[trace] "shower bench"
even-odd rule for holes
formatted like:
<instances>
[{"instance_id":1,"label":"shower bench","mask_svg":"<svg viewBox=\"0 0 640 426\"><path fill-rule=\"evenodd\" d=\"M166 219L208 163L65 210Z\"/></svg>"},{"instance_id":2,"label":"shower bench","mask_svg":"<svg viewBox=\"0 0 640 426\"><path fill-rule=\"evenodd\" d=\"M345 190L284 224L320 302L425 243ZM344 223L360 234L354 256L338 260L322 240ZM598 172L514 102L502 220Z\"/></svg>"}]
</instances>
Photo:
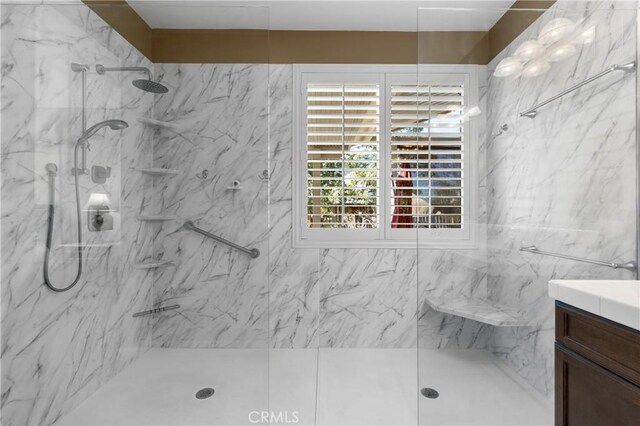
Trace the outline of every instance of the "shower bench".
<instances>
[{"instance_id":1,"label":"shower bench","mask_svg":"<svg viewBox=\"0 0 640 426\"><path fill-rule=\"evenodd\" d=\"M529 325L529 321L521 314L512 308L482 299L463 296L453 296L439 297L429 296L425 298L425 303L431 308L436 311L469 319L491 325L501 327L520 327Z\"/></svg>"}]
</instances>

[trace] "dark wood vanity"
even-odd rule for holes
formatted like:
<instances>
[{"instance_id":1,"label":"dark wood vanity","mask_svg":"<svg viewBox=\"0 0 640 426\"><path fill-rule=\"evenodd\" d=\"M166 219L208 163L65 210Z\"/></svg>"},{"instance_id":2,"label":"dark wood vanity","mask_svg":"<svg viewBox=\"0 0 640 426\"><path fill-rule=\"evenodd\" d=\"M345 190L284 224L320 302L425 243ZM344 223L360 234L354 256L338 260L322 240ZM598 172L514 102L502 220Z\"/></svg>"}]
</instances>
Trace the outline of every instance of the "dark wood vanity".
<instances>
[{"instance_id":1,"label":"dark wood vanity","mask_svg":"<svg viewBox=\"0 0 640 426\"><path fill-rule=\"evenodd\" d=\"M640 426L640 331L625 326L560 302L556 302L555 384L555 426Z\"/></svg>"}]
</instances>

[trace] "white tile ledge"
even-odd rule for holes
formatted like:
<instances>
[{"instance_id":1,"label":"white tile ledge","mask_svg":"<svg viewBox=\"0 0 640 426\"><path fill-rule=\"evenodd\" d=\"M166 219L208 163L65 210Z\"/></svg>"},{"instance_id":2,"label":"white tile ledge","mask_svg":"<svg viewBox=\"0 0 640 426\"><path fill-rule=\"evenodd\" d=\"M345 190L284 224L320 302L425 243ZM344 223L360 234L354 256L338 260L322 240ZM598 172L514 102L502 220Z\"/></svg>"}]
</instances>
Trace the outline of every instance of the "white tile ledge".
<instances>
[{"instance_id":1,"label":"white tile ledge","mask_svg":"<svg viewBox=\"0 0 640 426\"><path fill-rule=\"evenodd\" d=\"M628 280L550 280L548 287L549 296L556 300L640 331L640 281Z\"/></svg>"},{"instance_id":2,"label":"white tile ledge","mask_svg":"<svg viewBox=\"0 0 640 426\"><path fill-rule=\"evenodd\" d=\"M430 296L425 298L425 302L433 309L440 312L474 320L480 322L495 326L504 327L518 327L530 325L528 320L515 310L515 309L489 301L481 299L476 299L463 296L444 297L434 297Z\"/></svg>"}]
</instances>

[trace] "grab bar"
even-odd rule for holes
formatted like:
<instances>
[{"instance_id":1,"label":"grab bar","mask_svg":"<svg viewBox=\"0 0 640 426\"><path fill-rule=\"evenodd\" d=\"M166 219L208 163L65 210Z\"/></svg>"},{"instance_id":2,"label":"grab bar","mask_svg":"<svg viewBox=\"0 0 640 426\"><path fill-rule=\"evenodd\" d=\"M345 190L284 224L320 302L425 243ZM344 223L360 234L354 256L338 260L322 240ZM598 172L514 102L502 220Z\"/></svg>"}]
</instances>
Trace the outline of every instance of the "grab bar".
<instances>
[{"instance_id":1,"label":"grab bar","mask_svg":"<svg viewBox=\"0 0 640 426\"><path fill-rule=\"evenodd\" d=\"M250 257L255 258L259 257L260 253L258 249L254 248L246 248L220 237L199 228L194 225L192 221L187 221L183 224L183 228L188 229L219 242L229 246L242 252L249 255Z\"/></svg>"},{"instance_id":2,"label":"grab bar","mask_svg":"<svg viewBox=\"0 0 640 426\"><path fill-rule=\"evenodd\" d=\"M167 306L165 307L161 307L145 311L138 312L133 314L132 316L134 317L138 317L157 313L180 308L180 305L176 304L174 305Z\"/></svg>"},{"instance_id":3,"label":"grab bar","mask_svg":"<svg viewBox=\"0 0 640 426\"><path fill-rule=\"evenodd\" d=\"M621 65L614 65L580 83L575 85L556 95L519 114L522 118L522 116L534 119L537 115L537 109L550 103L576 90L589 83L614 71L623 71L627 73L633 72L636 67L636 62L632 62Z\"/></svg>"},{"instance_id":4,"label":"grab bar","mask_svg":"<svg viewBox=\"0 0 640 426\"><path fill-rule=\"evenodd\" d=\"M539 250L536 245L530 245L532 246L521 247L520 251L530 252L531 253L555 257L581 262L603 266L609 267L615 269L626 269L630 271L637 271L637 265L635 261L630 261L622 264L611 262L600 261L576 257L568 255L556 253L547 252Z\"/></svg>"}]
</instances>

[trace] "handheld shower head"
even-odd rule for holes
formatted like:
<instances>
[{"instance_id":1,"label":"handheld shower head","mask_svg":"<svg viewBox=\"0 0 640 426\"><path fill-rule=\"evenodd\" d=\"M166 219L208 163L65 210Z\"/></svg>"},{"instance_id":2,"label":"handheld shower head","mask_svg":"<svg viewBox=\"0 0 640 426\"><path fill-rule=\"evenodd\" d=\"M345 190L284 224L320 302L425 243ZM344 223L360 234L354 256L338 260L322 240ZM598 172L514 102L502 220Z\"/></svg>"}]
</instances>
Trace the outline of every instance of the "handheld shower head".
<instances>
[{"instance_id":1,"label":"handheld shower head","mask_svg":"<svg viewBox=\"0 0 640 426\"><path fill-rule=\"evenodd\" d=\"M125 121L121 120L107 120L98 123L87 129L83 134L78 140L79 143L84 142L93 136L96 132L102 128L107 126L113 130L120 130L128 127L128 125Z\"/></svg>"}]
</instances>

